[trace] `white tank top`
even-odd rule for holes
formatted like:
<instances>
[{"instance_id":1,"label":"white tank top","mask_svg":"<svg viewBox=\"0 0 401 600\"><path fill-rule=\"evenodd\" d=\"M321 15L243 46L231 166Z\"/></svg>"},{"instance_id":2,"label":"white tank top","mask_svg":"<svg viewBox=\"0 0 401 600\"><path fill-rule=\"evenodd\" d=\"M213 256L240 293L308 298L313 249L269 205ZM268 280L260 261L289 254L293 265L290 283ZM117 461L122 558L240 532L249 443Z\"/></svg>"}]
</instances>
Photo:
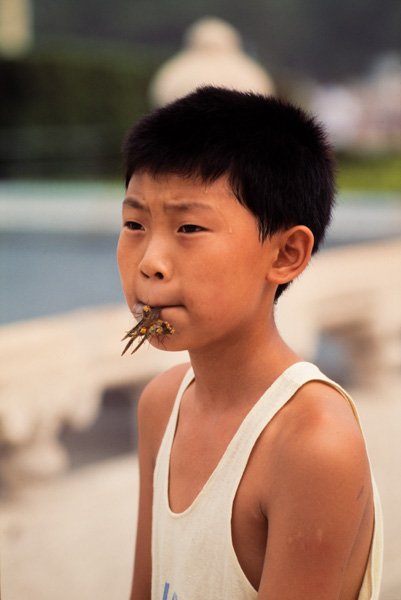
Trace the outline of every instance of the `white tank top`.
<instances>
[{"instance_id":1,"label":"white tank top","mask_svg":"<svg viewBox=\"0 0 401 600\"><path fill-rule=\"evenodd\" d=\"M263 430L273 417L295 393L301 387L308 381L319 380L328 383L342 394L350 405L359 424L359 419L354 403L342 388L324 376L314 364L301 362L291 366L273 383L249 412L232 439L219 463L199 494L190 506L183 513L175 513L170 510L168 495L170 454L175 433L181 399L185 390L195 377L191 368L185 376L180 387L159 451L154 472L154 490L152 536L152 600L255 600L258 594L246 577L237 559L231 538L231 517L234 498L254 444ZM372 476L375 510L375 526L369 559L358 600L378 600L382 565L382 522L380 501L375 483Z\"/></svg>"}]
</instances>

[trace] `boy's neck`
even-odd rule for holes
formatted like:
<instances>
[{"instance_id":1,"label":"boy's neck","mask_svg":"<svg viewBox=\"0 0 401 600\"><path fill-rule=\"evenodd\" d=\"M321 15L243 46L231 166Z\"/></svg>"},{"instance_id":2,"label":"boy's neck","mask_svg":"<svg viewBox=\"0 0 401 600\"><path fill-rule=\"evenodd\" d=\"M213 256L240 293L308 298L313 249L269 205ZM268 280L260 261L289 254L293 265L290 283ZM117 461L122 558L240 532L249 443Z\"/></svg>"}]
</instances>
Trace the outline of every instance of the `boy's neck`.
<instances>
[{"instance_id":1,"label":"boy's neck","mask_svg":"<svg viewBox=\"0 0 401 600\"><path fill-rule=\"evenodd\" d=\"M225 405L231 408L254 404L264 392L282 372L292 364L301 360L286 344L279 334L273 321L266 334L250 337L236 344L227 345L224 349L220 347L215 347L206 351L202 350L189 352L195 376L197 401L204 404L205 408L224 409Z\"/></svg>"}]
</instances>

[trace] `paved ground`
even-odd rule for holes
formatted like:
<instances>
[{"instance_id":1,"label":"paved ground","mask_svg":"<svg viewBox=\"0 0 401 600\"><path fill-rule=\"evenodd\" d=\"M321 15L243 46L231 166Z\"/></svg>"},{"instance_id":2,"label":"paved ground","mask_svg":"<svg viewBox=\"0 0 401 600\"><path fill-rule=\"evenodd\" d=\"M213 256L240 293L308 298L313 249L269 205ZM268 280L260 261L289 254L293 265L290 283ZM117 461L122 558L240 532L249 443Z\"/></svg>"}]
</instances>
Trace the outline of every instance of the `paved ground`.
<instances>
[{"instance_id":1,"label":"paved ground","mask_svg":"<svg viewBox=\"0 0 401 600\"><path fill-rule=\"evenodd\" d=\"M134 454L124 457L103 462L96 466L78 469L65 478L29 491L18 500L3 501L1 505L2 553L2 600L127 600L130 584L137 504L137 462ZM401 600L401 438L399 434L401 421L401 394L395 393L372 397L368 393L354 392L370 451L371 459L382 498L385 528L385 557L381 600Z\"/></svg>"},{"instance_id":2,"label":"paved ground","mask_svg":"<svg viewBox=\"0 0 401 600\"><path fill-rule=\"evenodd\" d=\"M105 462L95 467L82 468L69 476L53 483L31 490L17 501L2 502L1 510L2 550L2 600L127 600L129 595L135 533L135 517L137 510L137 463L135 455Z\"/></svg>"}]
</instances>

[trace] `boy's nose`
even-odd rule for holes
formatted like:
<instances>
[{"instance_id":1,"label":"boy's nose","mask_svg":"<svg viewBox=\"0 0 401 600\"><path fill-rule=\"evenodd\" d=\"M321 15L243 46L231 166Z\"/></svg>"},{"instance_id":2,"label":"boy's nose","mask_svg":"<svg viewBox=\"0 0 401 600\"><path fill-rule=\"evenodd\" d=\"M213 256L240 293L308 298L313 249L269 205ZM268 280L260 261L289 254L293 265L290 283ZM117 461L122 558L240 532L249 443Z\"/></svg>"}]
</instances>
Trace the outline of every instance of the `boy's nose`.
<instances>
[{"instance_id":1,"label":"boy's nose","mask_svg":"<svg viewBox=\"0 0 401 600\"><path fill-rule=\"evenodd\" d=\"M158 271L157 271L153 274L154 275L146 273L142 268L141 273L147 278L151 278L153 275L156 279L157 278L161 280L164 279L164 276L162 272Z\"/></svg>"},{"instance_id":2,"label":"boy's nose","mask_svg":"<svg viewBox=\"0 0 401 600\"><path fill-rule=\"evenodd\" d=\"M172 272L172 267L171 262L161 246L153 244L148 247L139 265L140 272L146 279L155 278L161 280L167 280L171 278Z\"/></svg>"}]
</instances>

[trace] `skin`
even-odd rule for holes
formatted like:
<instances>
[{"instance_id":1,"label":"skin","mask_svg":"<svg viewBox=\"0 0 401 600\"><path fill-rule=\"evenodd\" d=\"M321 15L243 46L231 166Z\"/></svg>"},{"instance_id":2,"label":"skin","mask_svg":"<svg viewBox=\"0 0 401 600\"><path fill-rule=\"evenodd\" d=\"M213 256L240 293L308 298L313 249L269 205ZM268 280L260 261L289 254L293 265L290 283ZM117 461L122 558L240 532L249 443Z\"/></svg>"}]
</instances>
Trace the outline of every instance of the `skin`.
<instances>
[{"instance_id":1,"label":"skin","mask_svg":"<svg viewBox=\"0 0 401 600\"><path fill-rule=\"evenodd\" d=\"M172 511L181 512L193 502L221 458L244 417L271 383L290 365L301 360L281 339L274 322L274 296L277 286L298 276L308 264L314 239L309 229L301 225L279 232L261 244L254 216L235 199L224 176L211 184L173 175L154 178L145 173L132 176L123 207L123 225L118 247L118 260L123 288L129 308L139 301L155 306L166 306L161 315L174 326L176 333L163 342L165 350L188 350L196 378L184 394L170 461L169 501ZM361 431L349 406L338 392L321 382L310 382L300 389L264 430L253 450L235 499L232 518L232 543L242 569L262 600L356 600L369 552L373 526L373 501L369 467ZM140 490L136 554L131 600L149 600L151 583L151 542L152 478L156 457L181 380L189 365L181 365L154 379L144 391L138 407Z\"/></svg>"}]
</instances>

